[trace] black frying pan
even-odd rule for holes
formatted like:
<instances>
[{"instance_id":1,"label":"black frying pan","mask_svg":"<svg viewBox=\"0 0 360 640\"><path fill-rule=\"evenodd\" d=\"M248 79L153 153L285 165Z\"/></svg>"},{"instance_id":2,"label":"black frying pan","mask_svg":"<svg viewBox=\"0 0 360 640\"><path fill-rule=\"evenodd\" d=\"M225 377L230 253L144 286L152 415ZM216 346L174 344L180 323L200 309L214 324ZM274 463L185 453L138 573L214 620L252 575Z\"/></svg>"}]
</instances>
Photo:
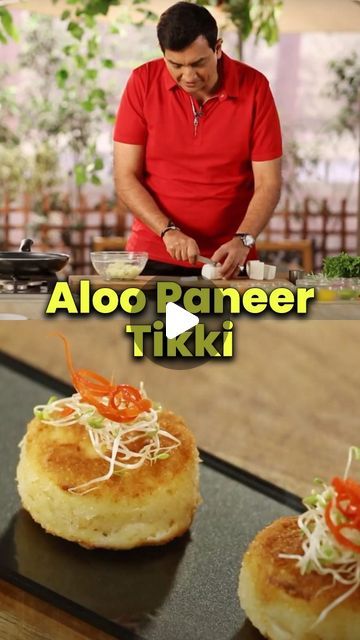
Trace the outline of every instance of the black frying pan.
<instances>
[{"instance_id":1,"label":"black frying pan","mask_svg":"<svg viewBox=\"0 0 360 640\"><path fill-rule=\"evenodd\" d=\"M18 276L36 274L46 274L61 270L65 265L69 259L69 255L60 253L43 253L31 252L31 247L34 242L30 239L24 239L21 243L18 251L11 252L4 251L0 252L0 274Z\"/></svg>"}]
</instances>

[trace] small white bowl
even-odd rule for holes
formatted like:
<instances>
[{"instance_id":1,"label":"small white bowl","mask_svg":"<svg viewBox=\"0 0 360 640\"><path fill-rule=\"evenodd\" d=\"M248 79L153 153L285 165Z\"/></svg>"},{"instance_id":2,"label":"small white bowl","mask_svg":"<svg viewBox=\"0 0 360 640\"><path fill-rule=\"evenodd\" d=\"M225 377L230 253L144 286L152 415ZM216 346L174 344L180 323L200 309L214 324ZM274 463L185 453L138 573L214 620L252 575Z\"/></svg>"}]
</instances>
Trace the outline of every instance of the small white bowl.
<instances>
[{"instance_id":1,"label":"small white bowl","mask_svg":"<svg viewBox=\"0 0 360 640\"><path fill-rule=\"evenodd\" d=\"M96 272L106 280L134 280L143 271L148 259L148 254L144 252L108 251L90 252L90 258L93 266Z\"/></svg>"}]
</instances>

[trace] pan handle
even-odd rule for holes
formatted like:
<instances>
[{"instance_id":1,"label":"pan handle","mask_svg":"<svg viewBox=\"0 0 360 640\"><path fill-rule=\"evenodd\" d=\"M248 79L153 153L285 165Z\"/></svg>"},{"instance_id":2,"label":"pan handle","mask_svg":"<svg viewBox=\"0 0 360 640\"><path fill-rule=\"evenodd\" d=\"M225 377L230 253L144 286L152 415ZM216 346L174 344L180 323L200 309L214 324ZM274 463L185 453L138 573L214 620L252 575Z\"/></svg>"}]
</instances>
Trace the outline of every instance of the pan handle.
<instances>
[{"instance_id":1,"label":"pan handle","mask_svg":"<svg viewBox=\"0 0 360 640\"><path fill-rule=\"evenodd\" d=\"M31 250L32 245L34 244L33 240L29 238L25 239L23 239L20 244L19 250L23 252L30 252Z\"/></svg>"}]
</instances>

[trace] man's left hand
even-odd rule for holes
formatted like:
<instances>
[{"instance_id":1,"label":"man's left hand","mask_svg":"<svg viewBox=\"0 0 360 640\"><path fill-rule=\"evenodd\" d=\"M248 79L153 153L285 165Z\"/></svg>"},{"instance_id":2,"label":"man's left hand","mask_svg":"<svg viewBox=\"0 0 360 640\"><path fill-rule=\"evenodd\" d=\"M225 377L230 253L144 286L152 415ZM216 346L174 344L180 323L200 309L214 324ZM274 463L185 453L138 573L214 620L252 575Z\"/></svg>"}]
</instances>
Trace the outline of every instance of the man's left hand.
<instances>
[{"instance_id":1,"label":"man's left hand","mask_svg":"<svg viewBox=\"0 0 360 640\"><path fill-rule=\"evenodd\" d=\"M220 273L223 278L228 279L238 275L240 266L244 264L250 249L244 246L242 240L238 237L234 237L233 239L225 243L218 248L210 259L216 263L222 262Z\"/></svg>"}]
</instances>

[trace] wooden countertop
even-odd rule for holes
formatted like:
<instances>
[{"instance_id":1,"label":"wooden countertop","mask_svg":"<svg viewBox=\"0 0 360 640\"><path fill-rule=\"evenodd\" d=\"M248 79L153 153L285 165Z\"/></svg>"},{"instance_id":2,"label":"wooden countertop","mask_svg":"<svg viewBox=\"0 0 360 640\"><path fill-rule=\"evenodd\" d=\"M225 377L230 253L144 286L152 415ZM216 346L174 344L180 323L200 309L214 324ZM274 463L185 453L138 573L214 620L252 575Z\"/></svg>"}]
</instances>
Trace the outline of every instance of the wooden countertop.
<instances>
[{"instance_id":1,"label":"wooden countertop","mask_svg":"<svg viewBox=\"0 0 360 640\"><path fill-rule=\"evenodd\" d=\"M0 579L0 640L111 640L112 637L78 619L23 591Z\"/></svg>"},{"instance_id":2,"label":"wooden countertop","mask_svg":"<svg viewBox=\"0 0 360 640\"><path fill-rule=\"evenodd\" d=\"M174 371L157 366L147 360L140 363L128 358L128 344L123 336L120 319L99 319L91 317L87 320L55 318L49 327L42 321L0 322L0 348L66 381L69 379L61 344L49 335L56 328L71 340L74 360L77 364L109 375L113 372L120 379L136 385L141 378L154 398L163 399L166 388L166 405L185 417L196 435L199 446L274 483L300 495L308 494L313 476L327 477L342 473L348 445L358 444L359 401L357 368L360 322L293 319L240 318L236 357L228 362L208 363L190 370ZM108 640L109 636L5 582L0 582L1 615L0 620L0 640Z\"/></svg>"},{"instance_id":3,"label":"wooden countertop","mask_svg":"<svg viewBox=\"0 0 360 640\"><path fill-rule=\"evenodd\" d=\"M158 282L176 282L184 287L197 287L201 286L216 287L233 287L237 289L241 292L253 287L260 286L265 286L279 287L290 286L289 281L285 278L276 278L272 280L254 280L247 278L237 278L230 280L211 280L195 277L143 276L139 275L136 279L128 280L106 280L98 275L70 275L68 279L71 290L78 292L81 281L86 280L90 281L91 287L94 291L100 288L107 287L119 291L134 287L141 289L150 290L155 289Z\"/></svg>"}]
</instances>

